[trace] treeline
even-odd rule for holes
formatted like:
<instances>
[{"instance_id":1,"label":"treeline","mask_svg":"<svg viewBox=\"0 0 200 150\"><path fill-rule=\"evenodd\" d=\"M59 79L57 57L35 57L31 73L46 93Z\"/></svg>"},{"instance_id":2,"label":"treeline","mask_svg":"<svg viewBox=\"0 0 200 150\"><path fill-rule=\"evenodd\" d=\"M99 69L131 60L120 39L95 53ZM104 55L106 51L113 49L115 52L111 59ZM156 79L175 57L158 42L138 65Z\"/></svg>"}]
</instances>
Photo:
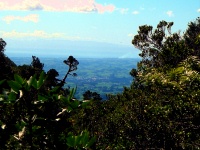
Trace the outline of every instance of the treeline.
<instances>
[{"instance_id":1,"label":"treeline","mask_svg":"<svg viewBox=\"0 0 200 150\"><path fill-rule=\"evenodd\" d=\"M152 149L200 149L200 143L200 74L200 17L194 21L189 23L187 29L183 35L170 32L174 22L161 21L158 25L156 29L149 25L140 26L137 34L132 41L132 44L141 50L140 57L143 59L137 64L137 69L133 69L130 73L134 79L129 89L124 87L124 91L120 94L108 96L108 100L103 101L97 92L86 91L83 96L85 100L81 102L72 98L76 89L67 89L63 88L69 75L76 76L76 70L79 63L72 55L63 62L70 68L66 72L65 77L61 80L57 80L58 73L54 68L45 73L43 70L43 65L37 57L33 57L33 62L29 65L17 66L3 53L7 42L0 40L0 65L1 69L0 80L1 95L0 100L0 143L2 149Z\"/></svg>"}]
</instances>

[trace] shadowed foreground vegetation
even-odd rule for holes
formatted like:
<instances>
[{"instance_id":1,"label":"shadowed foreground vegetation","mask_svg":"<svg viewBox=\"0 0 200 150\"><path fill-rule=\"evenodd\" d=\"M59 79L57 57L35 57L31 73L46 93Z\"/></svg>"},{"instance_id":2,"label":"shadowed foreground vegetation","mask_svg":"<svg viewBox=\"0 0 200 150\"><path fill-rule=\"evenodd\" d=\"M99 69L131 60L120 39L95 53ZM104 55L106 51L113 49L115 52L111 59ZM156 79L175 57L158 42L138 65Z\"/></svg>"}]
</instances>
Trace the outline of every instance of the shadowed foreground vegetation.
<instances>
[{"instance_id":1,"label":"shadowed foreground vegetation","mask_svg":"<svg viewBox=\"0 0 200 150\"><path fill-rule=\"evenodd\" d=\"M73 56L69 56L64 62L68 67L64 78L60 80L56 78L59 73L54 69L50 69L47 73L43 69L43 65L37 57L33 56L31 65L26 65L18 66L3 54L6 42L1 39L0 44L0 88L1 92L0 97L0 144L1 149L108 149L148 149L152 148L157 149L200 149L200 72L200 18L188 24L188 28L183 35L176 33L171 33L172 22L161 21L154 30L152 26L145 25L139 27L138 33L131 42L141 51L140 56L142 59L138 64L136 69L132 69L130 73L134 79L129 89L125 87L122 93L114 95L109 95L107 101L102 101L98 93L90 91L86 91L83 95L85 101L76 100L72 98L77 89L64 89L68 75L77 76L75 72L79 63Z\"/></svg>"}]
</instances>

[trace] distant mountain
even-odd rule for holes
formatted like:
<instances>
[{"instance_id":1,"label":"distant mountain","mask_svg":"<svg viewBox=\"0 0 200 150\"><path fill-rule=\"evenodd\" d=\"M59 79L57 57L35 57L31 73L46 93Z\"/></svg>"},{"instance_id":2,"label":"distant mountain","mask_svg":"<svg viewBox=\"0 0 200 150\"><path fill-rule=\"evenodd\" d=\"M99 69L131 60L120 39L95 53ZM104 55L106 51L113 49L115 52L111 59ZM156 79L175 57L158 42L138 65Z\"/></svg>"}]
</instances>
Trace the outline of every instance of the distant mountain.
<instances>
[{"instance_id":1,"label":"distant mountain","mask_svg":"<svg viewBox=\"0 0 200 150\"><path fill-rule=\"evenodd\" d=\"M80 41L58 40L41 40L43 39L35 40L12 40L6 39L7 44L5 54L6 54L10 57L15 56L30 56L35 55L41 57L57 57L73 55L74 57L85 58L138 58L138 55L139 51L132 46L130 42L130 45L116 44L106 43L91 41Z\"/></svg>"}]
</instances>

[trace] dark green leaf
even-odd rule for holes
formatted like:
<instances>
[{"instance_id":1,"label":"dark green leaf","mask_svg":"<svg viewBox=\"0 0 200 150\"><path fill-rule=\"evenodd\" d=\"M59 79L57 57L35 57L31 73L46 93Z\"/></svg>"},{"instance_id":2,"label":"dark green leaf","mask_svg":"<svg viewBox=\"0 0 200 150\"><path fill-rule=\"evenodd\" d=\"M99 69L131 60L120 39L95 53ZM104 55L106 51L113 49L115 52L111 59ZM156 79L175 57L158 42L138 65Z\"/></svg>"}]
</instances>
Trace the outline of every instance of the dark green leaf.
<instances>
[{"instance_id":1,"label":"dark green leaf","mask_svg":"<svg viewBox=\"0 0 200 150\"><path fill-rule=\"evenodd\" d=\"M54 93L55 92L61 87L57 86L53 88L50 92Z\"/></svg>"},{"instance_id":2,"label":"dark green leaf","mask_svg":"<svg viewBox=\"0 0 200 150\"><path fill-rule=\"evenodd\" d=\"M48 99L48 97L43 95L38 95L38 100L43 101L49 100Z\"/></svg>"},{"instance_id":3,"label":"dark green leaf","mask_svg":"<svg viewBox=\"0 0 200 150\"><path fill-rule=\"evenodd\" d=\"M5 79L0 81L0 86L4 81L5 83Z\"/></svg>"},{"instance_id":4,"label":"dark green leaf","mask_svg":"<svg viewBox=\"0 0 200 150\"><path fill-rule=\"evenodd\" d=\"M89 142L86 144L86 148L89 148L95 143L96 139L94 136L93 138L91 138Z\"/></svg>"},{"instance_id":5,"label":"dark green leaf","mask_svg":"<svg viewBox=\"0 0 200 150\"><path fill-rule=\"evenodd\" d=\"M20 92L19 91L21 88L22 87L18 82L14 81L8 81L9 86L16 92Z\"/></svg>"},{"instance_id":6,"label":"dark green leaf","mask_svg":"<svg viewBox=\"0 0 200 150\"><path fill-rule=\"evenodd\" d=\"M87 101L83 101L81 104L81 107L84 108L88 108L89 106L90 101L88 99Z\"/></svg>"},{"instance_id":7,"label":"dark green leaf","mask_svg":"<svg viewBox=\"0 0 200 150\"><path fill-rule=\"evenodd\" d=\"M85 147L89 140L89 133L86 131L85 130L82 134L82 145Z\"/></svg>"},{"instance_id":8,"label":"dark green leaf","mask_svg":"<svg viewBox=\"0 0 200 150\"><path fill-rule=\"evenodd\" d=\"M28 82L29 87L33 86L36 90L37 88L37 84L36 75L32 75L34 76L31 76Z\"/></svg>"},{"instance_id":9,"label":"dark green leaf","mask_svg":"<svg viewBox=\"0 0 200 150\"><path fill-rule=\"evenodd\" d=\"M37 83L37 89L39 89L43 84L45 80L45 74L43 70L40 75L39 79Z\"/></svg>"},{"instance_id":10,"label":"dark green leaf","mask_svg":"<svg viewBox=\"0 0 200 150\"><path fill-rule=\"evenodd\" d=\"M76 92L77 86L76 88L72 88L72 90L70 90L70 93L67 98L68 98L68 100L74 99L73 98Z\"/></svg>"},{"instance_id":11,"label":"dark green leaf","mask_svg":"<svg viewBox=\"0 0 200 150\"><path fill-rule=\"evenodd\" d=\"M70 104L73 109L77 108L79 106L80 102L77 100L75 100L70 103Z\"/></svg>"},{"instance_id":12,"label":"dark green leaf","mask_svg":"<svg viewBox=\"0 0 200 150\"><path fill-rule=\"evenodd\" d=\"M24 80L23 79L22 77L16 74L14 76L15 81L19 82L18 83L22 85Z\"/></svg>"},{"instance_id":13,"label":"dark green leaf","mask_svg":"<svg viewBox=\"0 0 200 150\"><path fill-rule=\"evenodd\" d=\"M71 136L67 137L67 145L71 147L74 147L75 143L75 141L74 136Z\"/></svg>"},{"instance_id":14,"label":"dark green leaf","mask_svg":"<svg viewBox=\"0 0 200 150\"><path fill-rule=\"evenodd\" d=\"M11 101L15 101L16 99L16 93L12 92L10 92L8 96L8 100Z\"/></svg>"}]
</instances>

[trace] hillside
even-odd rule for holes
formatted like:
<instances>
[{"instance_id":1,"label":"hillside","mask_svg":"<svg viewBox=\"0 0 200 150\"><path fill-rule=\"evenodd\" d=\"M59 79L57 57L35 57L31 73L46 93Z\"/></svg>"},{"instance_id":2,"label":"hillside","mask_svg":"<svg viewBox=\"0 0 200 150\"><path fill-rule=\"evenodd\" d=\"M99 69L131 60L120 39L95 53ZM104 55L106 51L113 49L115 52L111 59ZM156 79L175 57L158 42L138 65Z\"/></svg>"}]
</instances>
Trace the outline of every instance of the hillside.
<instances>
[{"instance_id":1,"label":"hillside","mask_svg":"<svg viewBox=\"0 0 200 150\"><path fill-rule=\"evenodd\" d=\"M76 77L69 76L67 80L67 84L64 86L68 87L68 86L72 88L77 86L77 91L75 95L76 99L80 99L84 98L82 96L85 91L88 90L99 93L103 99L106 99L106 94L114 94L122 92L124 86L130 86L131 83L133 79L129 74L131 70L132 69L137 67L137 63L141 59L137 58L126 58L122 59L114 58L108 59L110 58L80 58L76 60L80 61L79 62L78 70L76 71L77 75ZM40 58L41 62L44 63L44 70L47 71L53 68L57 70L59 74L58 79L62 79L64 76L67 70L67 68L63 63L64 58ZM30 64L31 62L31 58L27 57L11 57L11 58L17 65Z\"/></svg>"}]
</instances>

